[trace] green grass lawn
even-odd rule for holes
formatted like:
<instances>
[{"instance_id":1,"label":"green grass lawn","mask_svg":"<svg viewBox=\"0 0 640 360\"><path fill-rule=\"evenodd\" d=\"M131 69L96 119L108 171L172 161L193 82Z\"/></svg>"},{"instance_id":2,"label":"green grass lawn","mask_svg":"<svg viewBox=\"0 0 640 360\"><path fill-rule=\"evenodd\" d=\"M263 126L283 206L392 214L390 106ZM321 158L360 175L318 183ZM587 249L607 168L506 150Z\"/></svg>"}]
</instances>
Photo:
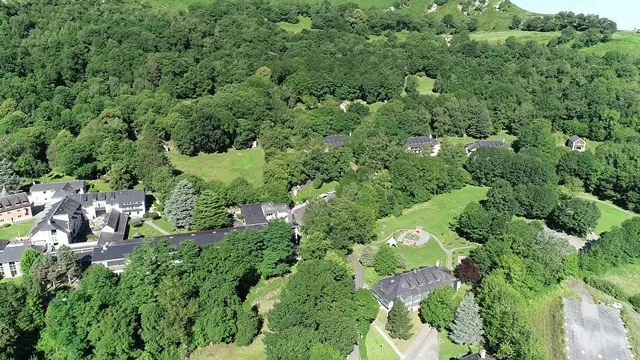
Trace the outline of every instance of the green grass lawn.
<instances>
[{"instance_id":1,"label":"green grass lawn","mask_svg":"<svg viewBox=\"0 0 640 360\"><path fill-rule=\"evenodd\" d=\"M184 230L176 228L173 224L172 224L164 217L161 218L156 220L153 220L153 223L157 225L157 226L170 233L175 233L183 231Z\"/></svg>"},{"instance_id":2,"label":"green grass lawn","mask_svg":"<svg viewBox=\"0 0 640 360\"><path fill-rule=\"evenodd\" d=\"M23 277L15 277L13 278L6 278L0 279L0 283L4 282L5 283L12 283L16 285L19 285L23 283Z\"/></svg>"},{"instance_id":3,"label":"green grass lawn","mask_svg":"<svg viewBox=\"0 0 640 360\"><path fill-rule=\"evenodd\" d=\"M528 312L528 318L537 334L545 345L549 354L549 360L563 360L567 359L564 322L563 298L579 298L565 282L548 293L542 294L532 300L527 308Z\"/></svg>"},{"instance_id":4,"label":"green grass lawn","mask_svg":"<svg viewBox=\"0 0 640 360\"><path fill-rule=\"evenodd\" d=\"M428 325L422 323L419 316L419 312L415 311L410 314L411 319L413 325L410 331L411 336L408 340L396 339L392 339L393 342L403 354L410 346L413 341L417 336L422 329ZM380 309L378 316L374 322L376 324L391 338L389 334L385 329L387 322L387 317L388 315L386 311ZM388 350L392 351L391 349Z\"/></svg>"},{"instance_id":5,"label":"green grass lawn","mask_svg":"<svg viewBox=\"0 0 640 360\"><path fill-rule=\"evenodd\" d=\"M136 227L130 226L129 228L128 239L132 239L135 233L142 234L144 238L154 237L158 236L162 236L163 234L157 230L146 223L143 223L141 227Z\"/></svg>"},{"instance_id":6,"label":"green grass lawn","mask_svg":"<svg viewBox=\"0 0 640 360\"><path fill-rule=\"evenodd\" d=\"M428 95L426 94L434 95L438 95L432 92L435 82L435 80L425 76L420 76L422 77L418 77L418 84L417 88L418 92L422 95Z\"/></svg>"},{"instance_id":7,"label":"green grass lawn","mask_svg":"<svg viewBox=\"0 0 640 360\"><path fill-rule=\"evenodd\" d=\"M56 172L56 171L52 171L47 174L36 180L43 183L64 182L79 181L78 179L72 176L64 175ZM87 190L91 192L106 192L111 191L110 185L102 179L97 179L95 180L84 180L87 185Z\"/></svg>"},{"instance_id":8,"label":"green grass lawn","mask_svg":"<svg viewBox=\"0 0 640 360\"><path fill-rule=\"evenodd\" d=\"M407 246L399 243L397 251L403 255L406 259L407 269L411 269L423 266L431 266L436 265L437 261L440 260L440 266L446 267L447 256L445 252L440 248L436 241L432 239L424 245L418 246ZM387 246L386 244L382 246Z\"/></svg>"},{"instance_id":9,"label":"green grass lawn","mask_svg":"<svg viewBox=\"0 0 640 360\"><path fill-rule=\"evenodd\" d=\"M0 239L9 240L13 239L17 237L24 237L28 235L29 230L34 226L36 222L35 218L32 219L12 224L7 227L4 226L0 227Z\"/></svg>"},{"instance_id":10,"label":"green grass lawn","mask_svg":"<svg viewBox=\"0 0 640 360\"><path fill-rule=\"evenodd\" d=\"M315 189L312 184L307 186L298 192L298 194L293 198L295 202L303 202L307 200L330 191L335 191L335 190L339 182L332 182L328 183L324 183L319 189Z\"/></svg>"},{"instance_id":11,"label":"green grass lawn","mask_svg":"<svg viewBox=\"0 0 640 360\"><path fill-rule=\"evenodd\" d=\"M614 205L603 204L599 202L595 202L601 213L601 217L598 222L596 227L595 232L599 234L611 230L615 226L619 226L623 222L628 219L632 218L634 216L625 212L621 209Z\"/></svg>"},{"instance_id":12,"label":"green grass lawn","mask_svg":"<svg viewBox=\"0 0 640 360\"><path fill-rule=\"evenodd\" d=\"M534 41L540 44L546 44L551 39L559 36L560 32L538 32L515 30L508 30L504 31L492 31L484 32L486 31L474 32L470 34L471 39L481 41L487 41L491 43L503 43L508 38L512 36L524 41Z\"/></svg>"},{"instance_id":13,"label":"green grass lawn","mask_svg":"<svg viewBox=\"0 0 640 360\"><path fill-rule=\"evenodd\" d=\"M296 33L300 32L305 29L311 29L311 24L312 20L308 17L298 16L299 21L297 24L293 24L285 22L278 22L277 24L283 29L288 32L292 33Z\"/></svg>"},{"instance_id":14,"label":"green grass lawn","mask_svg":"<svg viewBox=\"0 0 640 360\"><path fill-rule=\"evenodd\" d=\"M515 135L512 135L503 130L496 134L488 137L487 140L495 140L502 141L506 143L511 144L515 141L516 137ZM461 137L447 136L443 138L455 144L460 145L465 145L477 141L478 139L466 136Z\"/></svg>"},{"instance_id":15,"label":"green grass lawn","mask_svg":"<svg viewBox=\"0 0 640 360\"><path fill-rule=\"evenodd\" d=\"M398 217L388 217L378 221L383 229L380 235L380 239L384 239L394 232L401 229L413 229L417 226L423 226L424 230L429 232L439 238L447 248L455 248L463 246L469 246L470 244L460 237L450 228L450 224L462 211L468 203L480 201L486 197L487 188L474 186L466 186L465 188L448 193L436 196L428 202L417 205L410 209L404 211L402 216Z\"/></svg>"},{"instance_id":16,"label":"green grass lawn","mask_svg":"<svg viewBox=\"0 0 640 360\"><path fill-rule=\"evenodd\" d=\"M377 330L371 326L367 335L365 344L366 348L367 360L400 360L396 353L392 350L388 344Z\"/></svg>"},{"instance_id":17,"label":"green grass lawn","mask_svg":"<svg viewBox=\"0 0 640 360\"><path fill-rule=\"evenodd\" d=\"M640 262L635 264L627 264L616 267L608 271L604 275L598 276L601 278L609 281L617 285L624 294L629 297L640 293Z\"/></svg>"},{"instance_id":18,"label":"green grass lawn","mask_svg":"<svg viewBox=\"0 0 640 360\"><path fill-rule=\"evenodd\" d=\"M471 349L467 346L454 343L449 337L447 330L439 332L439 360L449 360L452 358L456 358L466 355L470 352L477 353L479 349L478 346L472 346Z\"/></svg>"},{"instance_id":19,"label":"green grass lawn","mask_svg":"<svg viewBox=\"0 0 640 360\"><path fill-rule=\"evenodd\" d=\"M233 181L236 177L243 177L250 183L255 186L261 186L263 183L264 151L260 148L245 150L239 150L231 149L225 153L206 154L202 153L193 157L179 154L177 151L173 151L168 154L171 162L177 169L185 173L197 175L206 180L219 180L228 184Z\"/></svg>"},{"instance_id":20,"label":"green grass lawn","mask_svg":"<svg viewBox=\"0 0 640 360\"><path fill-rule=\"evenodd\" d=\"M594 46L582 49L579 51L586 53L593 53L602 55L609 51L618 51L634 57L640 57L640 35L632 31L619 31L614 33L611 41L604 43L600 43Z\"/></svg>"}]
</instances>

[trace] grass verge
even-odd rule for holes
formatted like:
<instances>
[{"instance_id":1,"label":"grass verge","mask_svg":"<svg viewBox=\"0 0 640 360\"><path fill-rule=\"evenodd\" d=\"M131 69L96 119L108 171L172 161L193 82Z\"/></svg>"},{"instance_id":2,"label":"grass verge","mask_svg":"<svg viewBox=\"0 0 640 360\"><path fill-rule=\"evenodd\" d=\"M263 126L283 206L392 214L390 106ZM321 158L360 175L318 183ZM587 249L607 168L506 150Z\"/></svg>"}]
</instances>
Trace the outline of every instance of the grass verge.
<instances>
[{"instance_id":1,"label":"grass verge","mask_svg":"<svg viewBox=\"0 0 640 360\"><path fill-rule=\"evenodd\" d=\"M34 226L36 222L36 218L34 218L29 220L16 223L5 226L0 227L0 239L10 240L19 237L24 237L28 235L29 231Z\"/></svg>"}]
</instances>

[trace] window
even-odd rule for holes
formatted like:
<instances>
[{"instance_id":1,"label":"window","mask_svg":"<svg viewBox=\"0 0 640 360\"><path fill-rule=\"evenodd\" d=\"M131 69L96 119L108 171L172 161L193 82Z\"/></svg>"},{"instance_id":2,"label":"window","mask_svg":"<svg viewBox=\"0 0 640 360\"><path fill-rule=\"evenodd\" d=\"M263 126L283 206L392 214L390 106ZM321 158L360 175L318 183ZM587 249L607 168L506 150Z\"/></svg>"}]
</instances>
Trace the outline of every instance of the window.
<instances>
[{"instance_id":1,"label":"window","mask_svg":"<svg viewBox=\"0 0 640 360\"><path fill-rule=\"evenodd\" d=\"M0 264L0 278L4 278L6 277L4 272L4 268L3 264Z\"/></svg>"},{"instance_id":2,"label":"window","mask_svg":"<svg viewBox=\"0 0 640 360\"><path fill-rule=\"evenodd\" d=\"M10 262L9 264L10 274L11 272L11 277L15 277L17 274L16 266L15 262Z\"/></svg>"}]
</instances>

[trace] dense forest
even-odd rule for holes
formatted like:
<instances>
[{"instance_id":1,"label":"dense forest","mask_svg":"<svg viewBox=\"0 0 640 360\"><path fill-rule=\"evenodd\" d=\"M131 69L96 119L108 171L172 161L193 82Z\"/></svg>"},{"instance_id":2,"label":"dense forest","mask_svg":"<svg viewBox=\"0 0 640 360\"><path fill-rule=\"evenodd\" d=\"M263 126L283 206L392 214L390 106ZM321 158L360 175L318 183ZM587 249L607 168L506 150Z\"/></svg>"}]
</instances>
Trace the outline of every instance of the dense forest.
<instances>
[{"instance_id":1,"label":"dense forest","mask_svg":"<svg viewBox=\"0 0 640 360\"><path fill-rule=\"evenodd\" d=\"M269 315L269 331L264 337L267 359L343 359L377 314L368 292L357 291L342 259L353 244L371 242L376 236L376 219L401 213L403 209L469 184L492 186L486 202L470 204L457 220L457 231L467 239L484 245L473 252L473 282L485 321L487 348L500 359L545 359L547 354L520 315L531 295L581 271L596 273L636 258L637 219L603 236L602 240L579 257L543 235L540 225L510 220L515 216L546 221L552 227L582 236L592 230L600 214L591 205L556 190L559 185L576 192L587 191L638 212L640 208L640 62L616 51L601 55L582 53L578 48L609 40L616 24L595 16L565 14L513 22L525 30L562 31L561 37L543 45L508 38L503 45L471 40L473 21L457 21L322 2L290 5L260 1L221 1L191 6L187 12L169 13L126 1L41 1L0 3L0 159L24 179L36 179L52 171L82 179L105 178L113 189L127 189L140 183L156 196L158 208L177 201L176 188L188 188L192 198L205 194L212 201L197 204L225 207L259 201L291 203L290 188L312 181L315 187L338 180L337 198L308 205L303 230L308 236L297 250L289 240L289 230L275 223L263 232L232 233L221 246L198 247L188 242L176 250L165 243L149 243L132 253L126 271L119 277L97 266L87 270L73 289L62 290L69 271L46 272L38 264L22 285L0 284L0 312L9 330L0 339L0 358L103 359L181 359L196 347L219 342L247 345L263 325L254 308L243 303L249 289L261 278L278 277L290 271L291 254L302 260L282 291L281 302ZM265 184L256 189L241 177L228 184L179 173L169 162L164 147L189 155L247 148L256 140L265 151ZM502 131L517 136L513 149L481 149L468 158L462 145L444 140L438 157L406 153L402 148L408 136L487 138ZM582 154L557 146L553 132L575 135L603 144ZM289 34L274 22L298 22L298 15L311 18L311 29ZM433 94L419 95L416 75L435 79ZM344 147L325 148L323 136L349 134ZM194 215L194 227L205 230L228 222L223 213L215 225ZM404 29L411 33L401 41L394 33ZM350 103L346 112L338 107L338 101ZM441 35L456 34L449 45Z\"/></svg>"}]
</instances>

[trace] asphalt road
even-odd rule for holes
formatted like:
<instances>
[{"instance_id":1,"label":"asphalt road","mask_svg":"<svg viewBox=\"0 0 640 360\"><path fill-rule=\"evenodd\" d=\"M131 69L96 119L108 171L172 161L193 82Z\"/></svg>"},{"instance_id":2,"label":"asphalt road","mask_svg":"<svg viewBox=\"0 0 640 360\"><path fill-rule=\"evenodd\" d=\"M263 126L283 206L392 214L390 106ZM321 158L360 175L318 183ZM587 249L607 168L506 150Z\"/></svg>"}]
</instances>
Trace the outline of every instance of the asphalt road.
<instances>
[{"instance_id":1,"label":"asphalt road","mask_svg":"<svg viewBox=\"0 0 640 360\"><path fill-rule=\"evenodd\" d=\"M439 349L438 334L436 330L429 326L423 328L404 355L401 359L404 360L439 360Z\"/></svg>"}]
</instances>

